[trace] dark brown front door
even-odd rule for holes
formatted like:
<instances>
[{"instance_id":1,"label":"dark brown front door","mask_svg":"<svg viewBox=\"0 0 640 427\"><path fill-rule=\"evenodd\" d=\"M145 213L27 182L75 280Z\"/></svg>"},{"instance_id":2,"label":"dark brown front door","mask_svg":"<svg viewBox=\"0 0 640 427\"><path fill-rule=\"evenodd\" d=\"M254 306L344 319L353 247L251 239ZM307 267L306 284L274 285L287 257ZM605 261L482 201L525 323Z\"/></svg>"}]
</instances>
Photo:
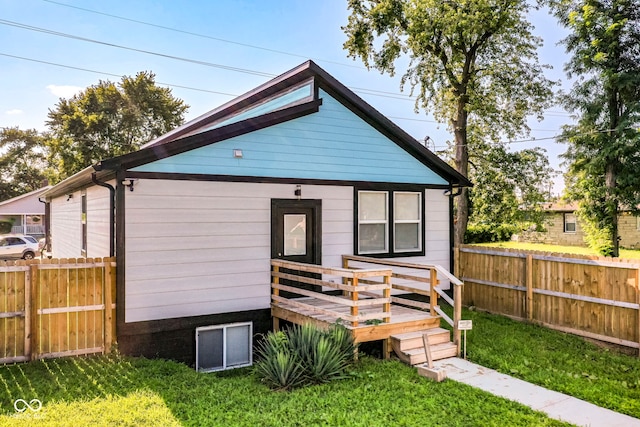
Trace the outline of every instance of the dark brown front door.
<instances>
[{"instance_id":1,"label":"dark brown front door","mask_svg":"<svg viewBox=\"0 0 640 427\"><path fill-rule=\"evenodd\" d=\"M321 200L305 200L271 199L271 234L272 238L271 249L271 258L279 259L310 264L321 265ZM319 291L320 287L288 281L282 283L292 286ZM304 274L308 277L315 277L318 275ZM302 274L294 271L282 271L297 274Z\"/></svg>"}]
</instances>

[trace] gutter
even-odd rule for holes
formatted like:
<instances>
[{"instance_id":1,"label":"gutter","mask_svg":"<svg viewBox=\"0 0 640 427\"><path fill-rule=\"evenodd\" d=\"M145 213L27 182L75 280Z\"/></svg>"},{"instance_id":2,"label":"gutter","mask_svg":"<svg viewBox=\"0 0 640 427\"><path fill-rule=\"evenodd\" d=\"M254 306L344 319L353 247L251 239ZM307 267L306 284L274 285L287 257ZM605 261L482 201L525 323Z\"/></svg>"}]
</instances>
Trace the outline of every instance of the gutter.
<instances>
[{"instance_id":1,"label":"gutter","mask_svg":"<svg viewBox=\"0 0 640 427\"><path fill-rule=\"evenodd\" d=\"M95 172L91 174L91 179L94 184L107 188L110 192L110 198L109 202L110 206L109 213L109 220L110 228L109 232L110 244L110 257L115 257L115 193L116 191L114 187L110 184L98 181L97 177Z\"/></svg>"}]
</instances>

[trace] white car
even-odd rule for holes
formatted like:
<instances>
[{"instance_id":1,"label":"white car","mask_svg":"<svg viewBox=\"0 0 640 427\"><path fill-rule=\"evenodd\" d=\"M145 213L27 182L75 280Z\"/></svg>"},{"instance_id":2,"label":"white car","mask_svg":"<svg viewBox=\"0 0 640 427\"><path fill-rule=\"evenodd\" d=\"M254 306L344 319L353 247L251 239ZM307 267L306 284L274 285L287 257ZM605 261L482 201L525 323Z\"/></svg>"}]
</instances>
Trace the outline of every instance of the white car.
<instances>
[{"instance_id":1,"label":"white car","mask_svg":"<svg viewBox=\"0 0 640 427\"><path fill-rule=\"evenodd\" d=\"M7 259L34 259L39 252L38 246L38 242L34 237L25 235L17 235L4 235L0 236L0 260Z\"/></svg>"}]
</instances>

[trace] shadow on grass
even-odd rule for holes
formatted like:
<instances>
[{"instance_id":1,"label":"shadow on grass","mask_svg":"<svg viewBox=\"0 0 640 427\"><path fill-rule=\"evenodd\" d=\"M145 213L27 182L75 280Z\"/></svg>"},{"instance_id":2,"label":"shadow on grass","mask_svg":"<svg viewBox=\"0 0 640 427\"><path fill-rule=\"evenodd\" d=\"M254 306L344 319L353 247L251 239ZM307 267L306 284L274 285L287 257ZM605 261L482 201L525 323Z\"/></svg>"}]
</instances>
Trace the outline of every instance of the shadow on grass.
<instances>
[{"instance_id":1,"label":"shadow on grass","mask_svg":"<svg viewBox=\"0 0 640 427\"><path fill-rule=\"evenodd\" d=\"M347 378L329 384L307 387L290 392L271 392L256 379L248 368L213 374L200 374L183 364L167 361L101 356L43 361L0 367L1 425L61 425L59 421L67 421L69 425L110 425L116 419L119 425L258 425L262 426L307 425L445 425L449 426L496 425L564 425L527 408L452 381L436 384L419 377L413 369L394 361L386 362L364 357L350 372ZM42 423L27 422L20 424L13 409L15 399L38 399L43 402Z\"/></svg>"}]
</instances>

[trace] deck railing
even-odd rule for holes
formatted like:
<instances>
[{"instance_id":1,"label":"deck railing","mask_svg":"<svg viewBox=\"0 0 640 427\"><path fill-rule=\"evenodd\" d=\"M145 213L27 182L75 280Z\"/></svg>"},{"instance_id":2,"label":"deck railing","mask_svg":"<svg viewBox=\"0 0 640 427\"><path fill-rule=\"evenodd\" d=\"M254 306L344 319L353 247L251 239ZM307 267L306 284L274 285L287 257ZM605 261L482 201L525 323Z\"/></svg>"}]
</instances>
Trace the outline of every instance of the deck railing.
<instances>
[{"instance_id":1,"label":"deck railing","mask_svg":"<svg viewBox=\"0 0 640 427\"><path fill-rule=\"evenodd\" d=\"M461 319L462 307L462 288L463 282L439 265L417 264L362 256L342 255L343 268L347 269L362 268L369 265L392 267L392 278L401 279L402 283L393 283L392 288L396 290L429 297L428 303L405 298L402 294L391 296L391 302L430 311L432 315L440 315L453 329L453 336L454 342L460 352L461 334L458 326ZM453 319L448 316L440 307L438 303L439 296L453 307ZM453 298L449 297L439 285L443 279L448 280L453 288Z\"/></svg>"},{"instance_id":2,"label":"deck railing","mask_svg":"<svg viewBox=\"0 0 640 427\"><path fill-rule=\"evenodd\" d=\"M362 322L380 320L385 323L389 323L391 308L391 282L392 270L387 268L363 269L356 270L345 268L332 268L281 260L271 259L272 270L271 275L272 303L292 305L297 308L328 316L336 321L340 319L350 326L356 327ZM283 281L288 281L338 290L342 291L343 295L334 295L284 284ZM309 304L302 298L288 298L281 295L281 291L312 298L330 303L335 309ZM368 307L367 313L358 312L360 307ZM348 307L347 312L339 310L339 307ZM322 280L332 276L338 279ZM376 296L372 297L372 292L379 292ZM316 277L308 277L309 273L316 275Z\"/></svg>"}]
</instances>

